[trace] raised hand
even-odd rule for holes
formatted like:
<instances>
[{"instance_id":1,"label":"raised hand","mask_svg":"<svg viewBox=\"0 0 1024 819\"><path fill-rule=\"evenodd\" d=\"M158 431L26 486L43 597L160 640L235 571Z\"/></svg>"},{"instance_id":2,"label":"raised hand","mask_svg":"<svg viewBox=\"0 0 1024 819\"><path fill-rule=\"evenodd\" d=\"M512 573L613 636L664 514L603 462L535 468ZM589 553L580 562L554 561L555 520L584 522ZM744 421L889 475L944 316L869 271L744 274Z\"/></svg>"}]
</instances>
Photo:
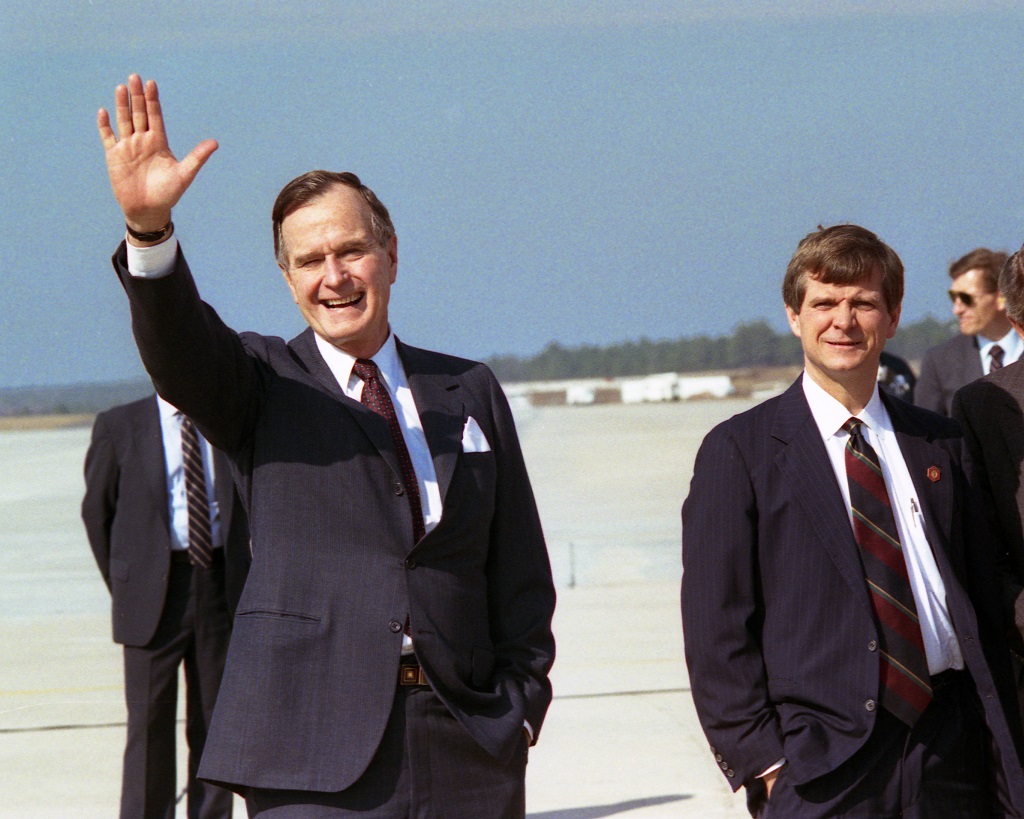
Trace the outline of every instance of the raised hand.
<instances>
[{"instance_id":1,"label":"raised hand","mask_svg":"<svg viewBox=\"0 0 1024 819\"><path fill-rule=\"evenodd\" d=\"M127 224L134 230L145 233L158 231L170 221L171 210L190 185L199 171L219 145L213 139L200 142L180 163L173 155L168 145L156 82L150 79L144 86L140 77L134 74L129 77L127 86L119 85L115 92L117 134L112 130L109 112L101 108L97 117L98 130L105 151L108 170L114 194L124 213Z\"/></svg>"}]
</instances>

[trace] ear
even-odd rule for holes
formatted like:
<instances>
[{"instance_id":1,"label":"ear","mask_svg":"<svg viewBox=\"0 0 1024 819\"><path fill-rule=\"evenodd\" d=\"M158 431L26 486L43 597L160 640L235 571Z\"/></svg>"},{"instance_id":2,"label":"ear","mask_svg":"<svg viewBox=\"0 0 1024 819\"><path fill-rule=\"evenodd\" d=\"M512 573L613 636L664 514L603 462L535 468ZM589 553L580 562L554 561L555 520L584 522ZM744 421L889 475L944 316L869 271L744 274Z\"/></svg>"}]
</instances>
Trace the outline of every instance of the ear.
<instances>
[{"instance_id":1,"label":"ear","mask_svg":"<svg viewBox=\"0 0 1024 819\"><path fill-rule=\"evenodd\" d=\"M789 325L792 332L797 338L801 338L801 326L799 313L793 310L790 306L786 305L785 309Z\"/></svg>"},{"instance_id":2,"label":"ear","mask_svg":"<svg viewBox=\"0 0 1024 819\"><path fill-rule=\"evenodd\" d=\"M997 294L997 299L996 306L999 311L1005 313L1006 307L1006 301L1004 296L1001 292Z\"/></svg>"},{"instance_id":3,"label":"ear","mask_svg":"<svg viewBox=\"0 0 1024 819\"><path fill-rule=\"evenodd\" d=\"M393 284L397 276L398 257L397 246L398 245L397 234L391 237L386 250L391 264L390 279L390 283Z\"/></svg>"},{"instance_id":4,"label":"ear","mask_svg":"<svg viewBox=\"0 0 1024 819\"><path fill-rule=\"evenodd\" d=\"M887 334L887 339L892 339L896 332L901 314L902 305L898 305L895 309L890 312L890 325Z\"/></svg>"}]
</instances>

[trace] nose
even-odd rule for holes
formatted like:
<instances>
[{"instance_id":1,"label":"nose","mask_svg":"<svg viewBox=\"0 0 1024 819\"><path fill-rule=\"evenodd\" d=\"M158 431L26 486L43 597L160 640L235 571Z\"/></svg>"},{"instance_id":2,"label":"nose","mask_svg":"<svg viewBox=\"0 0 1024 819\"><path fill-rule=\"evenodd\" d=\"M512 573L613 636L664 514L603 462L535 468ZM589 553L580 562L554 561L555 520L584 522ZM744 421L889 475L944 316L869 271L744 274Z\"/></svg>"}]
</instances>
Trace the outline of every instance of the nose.
<instances>
[{"instance_id":1,"label":"nose","mask_svg":"<svg viewBox=\"0 0 1024 819\"><path fill-rule=\"evenodd\" d=\"M955 316L960 317L967 309L965 303L960 299L958 298L953 301L952 306L952 311Z\"/></svg>"},{"instance_id":2,"label":"nose","mask_svg":"<svg viewBox=\"0 0 1024 819\"><path fill-rule=\"evenodd\" d=\"M348 269L344 262L334 255L329 255L325 257L324 268L324 283L332 287L342 284L349 276Z\"/></svg>"},{"instance_id":3,"label":"nose","mask_svg":"<svg viewBox=\"0 0 1024 819\"><path fill-rule=\"evenodd\" d=\"M856 323L853 309L847 302L843 301L837 307L833 315L833 323L840 328L848 328Z\"/></svg>"}]
</instances>

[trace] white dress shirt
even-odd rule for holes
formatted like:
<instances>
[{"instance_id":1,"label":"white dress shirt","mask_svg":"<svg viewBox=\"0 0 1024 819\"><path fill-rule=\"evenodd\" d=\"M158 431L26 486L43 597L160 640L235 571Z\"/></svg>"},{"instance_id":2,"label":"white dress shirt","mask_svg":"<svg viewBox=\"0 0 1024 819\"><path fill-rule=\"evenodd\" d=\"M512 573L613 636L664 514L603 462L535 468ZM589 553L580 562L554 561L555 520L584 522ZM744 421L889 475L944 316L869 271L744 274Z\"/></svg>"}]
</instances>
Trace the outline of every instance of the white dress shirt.
<instances>
[{"instance_id":1,"label":"white dress shirt","mask_svg":"<svg viewBox=\"0 0 1024 819\"><path fill-rule=\"evenodd\" d=\"M977 338L983 373L987 375L991 370L991 348L997 345L1003 350L1003 357L1002 361L1004 366L1019 360L1024 352L1024 341L1011 326L1010 330L1003 338L993 341L979 334Z\"/></svg>"},{"instance_id":2,"label":"white dress shirt","mask_svg":"<svg viewBox=\"0 0 1024 819\"><path fill-rule=\"evenodd\" d=\"M391 398L416 475L424 520L424 532L430 532L440 520L442 511L441 497L432 458L419 415L395 342L395 336L389 330L388 340L372 358L377 365L382 380ZM352 372L356 358L332 345L318 335L314 334L317 347L345 394L356 401L360 401L364 383L360 377Z\"/></svg>"},{"instance_id":3,"label":"white dress shirt","mask_svg":"<svg viewBox=\"0 0 1024 819\"><path fill-rule=\"evenodd\" d=\"M948 610L945 588L924 530L924 523L915 489L890 420L876 386L873 396L863 411L856 416L862 420L865 438L878 455L889 494L916 604L930 674L934 675L950 669L963 669L963 660ZM812 380L805 371L802 382L804 392L825 445L846 506L852 530L853 522L845 463L845 449L849 436L841 427L851 416L850 412Z\"/></svg>"},{"instance_id":4,"label":"white dress shirt","mask_svg":"<svg viewBox=\"0 0 1024 819\"><path fill-rule=\"evenodd\" d=\"M187 497L184 474L181 435L183 415L177 408L158 396L158 403L167 477L168 502L172 551L183 551L188 549L188 518ZM197 430L197 435L202 453L211 522L211 537L213 548L220 548L223 544L218 502L215 491L215 471L212 447Z\"/></svg>"}]
</instances>

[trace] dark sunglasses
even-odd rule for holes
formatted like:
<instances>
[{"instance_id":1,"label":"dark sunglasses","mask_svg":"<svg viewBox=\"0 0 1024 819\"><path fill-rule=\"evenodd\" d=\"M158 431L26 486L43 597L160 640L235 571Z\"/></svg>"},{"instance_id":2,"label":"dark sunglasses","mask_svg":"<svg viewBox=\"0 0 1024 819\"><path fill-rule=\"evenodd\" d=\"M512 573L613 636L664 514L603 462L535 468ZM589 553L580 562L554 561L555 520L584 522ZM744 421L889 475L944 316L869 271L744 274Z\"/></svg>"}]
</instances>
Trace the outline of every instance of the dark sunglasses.
<instances>
[{"instance_id":1,"label":"dark sunglasses","mask_svg":"<svg viewBox=\"0 0 1024 819\"><path fill-rule=\"evenodd\" d=\"M975 303L975 298L970 294L957 291L951 290L947 292L951 302L955 304L958 299L967 309L973 307Z\"/></svg>"}]
</instances>

